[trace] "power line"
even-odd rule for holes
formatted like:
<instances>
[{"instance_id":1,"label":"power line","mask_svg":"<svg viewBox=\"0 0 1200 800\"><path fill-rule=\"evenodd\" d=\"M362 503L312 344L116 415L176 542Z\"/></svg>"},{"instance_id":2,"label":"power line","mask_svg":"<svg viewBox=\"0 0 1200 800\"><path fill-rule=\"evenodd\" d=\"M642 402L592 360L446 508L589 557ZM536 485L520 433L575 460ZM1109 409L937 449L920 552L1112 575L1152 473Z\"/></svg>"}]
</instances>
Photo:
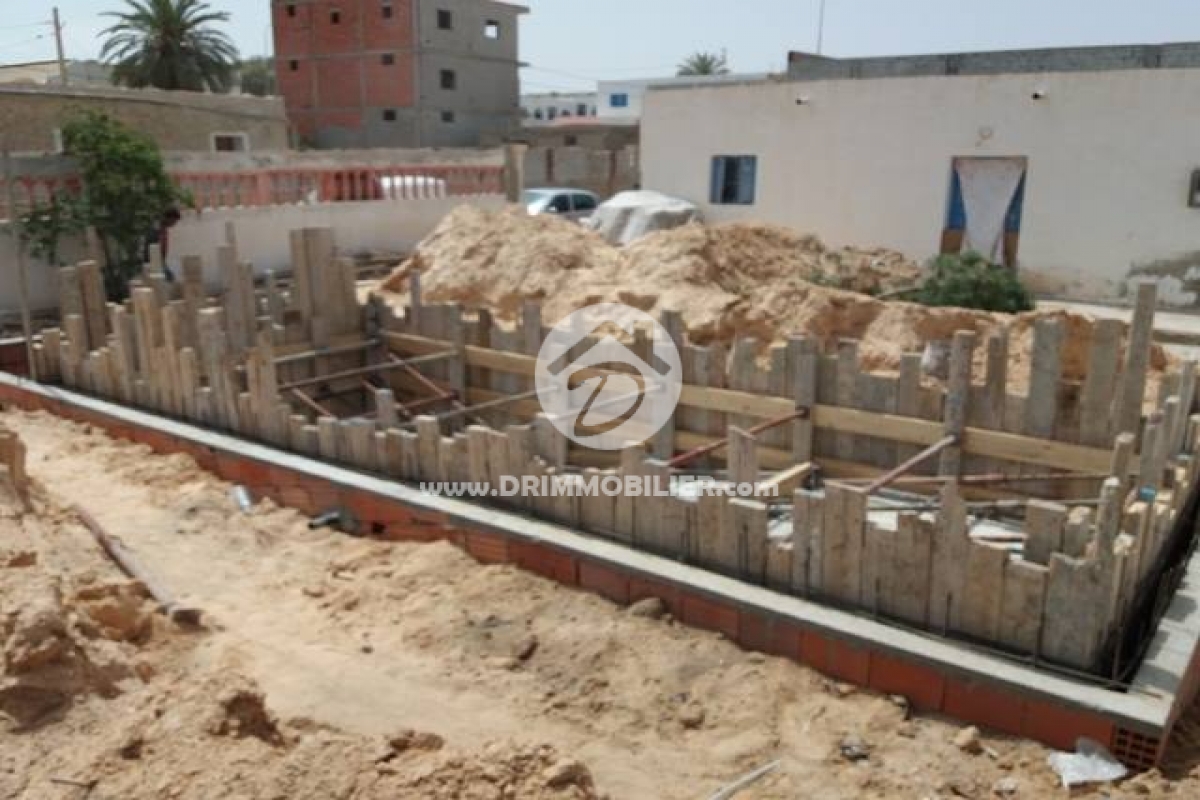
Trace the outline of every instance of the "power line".
<instances>
[{"instance_id":1,"label":"power line","mask_svg":"<svg viewBox=\"0 0 1200 800\"><path fill-rule=\"evenodd\" d=\"M43 27L53 24L47 20L42 22L0 26L0 31L7 30L13 30L37 27Z\"/></svg>"},{"instance_id":2,"label":"power line","mask_svg":"<svg viewBox=\"0 0 1200 800\"><path fill-rule=\"evenodd\" d=\"M42 40L49 38L49 34L43 34L32 38L21 40L16 42L12 42L0 45L0 48L5 48L16 47Z\"/></svg>"}]
</instances>

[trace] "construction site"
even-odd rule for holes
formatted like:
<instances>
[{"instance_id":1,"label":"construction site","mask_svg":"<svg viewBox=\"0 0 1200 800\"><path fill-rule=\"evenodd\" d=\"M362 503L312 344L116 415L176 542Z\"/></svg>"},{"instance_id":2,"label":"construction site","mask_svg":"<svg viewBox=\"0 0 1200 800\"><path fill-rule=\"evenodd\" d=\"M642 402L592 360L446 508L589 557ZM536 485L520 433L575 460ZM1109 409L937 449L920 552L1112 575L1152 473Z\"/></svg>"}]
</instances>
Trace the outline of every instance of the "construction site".
<instances>
[{"instance_id":1,"label":"construction site","mask_svg":"<svg viewBox=\"0 0 1200 800\"><path fill-rule=\"evenodd\" d=\"M1190 796L1199 791L1200 565L1194 562L1200 431L1195 364L1155 343L1156 286L1139 286L1131 324L1058 311L1009 315L886 299L918 278L923 267L885 249L832 248L777 226L687 224L620 247L567 220L462 206L383 279L360 281L350 243L323 227L287 231L292 268L262 277L240 255L236 222L212 252L184 254L179 281L168 280L157 248L123 304L106 301L100 254L59 271L61 325L4 346L0 592L0 796L32 798L157 796L511 798L1051 797L1066 791L1046 756L1094 742L1128 773L1101 797ZM637 327L623 344L648 360L664 331L683 368L678 405L664 426L614 451L581 447L564 435L534 382L544 344L562 318L595 303L620 303L659 319L660 334ZM594 494L580 490L590 480L687 476L761 490L747 497L720 493ZM506 478L557 486L556 492L446 497L435 485L501 486ZM608 364L578 371L576 380L626 374Z\"/></svg>"}]
</instances>

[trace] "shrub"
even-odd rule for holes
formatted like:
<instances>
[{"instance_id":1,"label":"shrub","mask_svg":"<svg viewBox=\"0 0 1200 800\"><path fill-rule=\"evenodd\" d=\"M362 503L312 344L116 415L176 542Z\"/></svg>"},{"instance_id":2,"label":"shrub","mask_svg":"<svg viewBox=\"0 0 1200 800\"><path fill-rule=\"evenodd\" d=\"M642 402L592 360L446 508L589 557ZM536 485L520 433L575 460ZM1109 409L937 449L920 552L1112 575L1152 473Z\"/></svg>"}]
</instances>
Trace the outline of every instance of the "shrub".
<instances>
[{"instance_id":1,"label":"shrub","mask_svg":"<svg viewBox=\"0 0 1200 800\"><path fill-rule=\"evenodd\" d=\"M1034 304L1032 296L1013 270L991 263L975 251L962 254L943 254L932 262L929 278L910 296L913 301L930 306L950 306L1008 313L1015 313L1033 310Z\"/></svg>"}]
</instances>

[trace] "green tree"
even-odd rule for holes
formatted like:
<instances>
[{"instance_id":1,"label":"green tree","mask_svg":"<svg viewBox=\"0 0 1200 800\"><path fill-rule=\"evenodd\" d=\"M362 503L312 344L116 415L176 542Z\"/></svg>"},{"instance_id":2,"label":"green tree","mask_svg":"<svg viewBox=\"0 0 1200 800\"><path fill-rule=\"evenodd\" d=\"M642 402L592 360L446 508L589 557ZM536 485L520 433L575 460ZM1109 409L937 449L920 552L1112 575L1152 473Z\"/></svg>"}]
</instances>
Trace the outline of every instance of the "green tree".
<instances>
[{"instance_id":1,"label":"green tree","mask_svg":"<svg viewBox=\"0 0 1200 800\"><path fill-rule=\"evenodd\" d=\"M59 259L60 244L64 236L82 234L89 226L95 229L104 251L106 290L110 300L119 301L128 295L128 281L143 269L148 235L158 229L165 211L190 200L167 176L159 149L152 140L97 111L81 111L72 116L62 128L65 153L77 163L82 177L82 190L77 193L60 192L47 205L32 209L22 220L22 230L34 253L56 266L62 265Z\"/></svg>"},{"instance_id":2,"label":"green tree","mask_svg":"<svg viewBox=\"0 0 1200 800\"><path fill-rule=\"evenodd\" d=\"M229 13L213 11L203 0L126 0L127 11L106 13L118 21L101 34L106 37L100 59L113 67L113 83L137 88L154 86L159 89L226 92L232 85L238 57L237 50L228 35L212 25L229 21Z\"/></svg>"},{"instance_id":3,"label":"green tree","mask_svg":"<svg viewBox=\"0 0 1200 800\"><path fill-rule=\"evenodd\" d=\"M724 52L719 53L699 51L689 56L678 66L677 76L705 76L726 75L730 73L727 58Z\"/></svg>"},{"instance_id":4,"label":"green tree","mask_svg":"<svg viewBox=\"0 0 1200 800\"><path fill-rule=\"evenodd\" d=\"M277 94L277 82L273 60L265 57L254 57L244 60L239 66L238 75L241 91L247 94L258 96L268 96Z\"/></svg>"}]
</instances>

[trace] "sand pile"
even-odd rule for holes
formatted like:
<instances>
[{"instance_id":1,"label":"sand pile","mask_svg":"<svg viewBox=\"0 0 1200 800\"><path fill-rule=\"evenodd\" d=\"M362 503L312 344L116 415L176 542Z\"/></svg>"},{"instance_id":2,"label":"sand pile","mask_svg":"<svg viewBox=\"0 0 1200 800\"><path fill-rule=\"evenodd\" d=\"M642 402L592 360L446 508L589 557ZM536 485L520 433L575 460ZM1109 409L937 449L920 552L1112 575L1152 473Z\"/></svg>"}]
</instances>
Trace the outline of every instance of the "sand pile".
<instances>
[{"instance_id":1,"label":"sand pile","mask_svg":"<svg viewBox=\"0 0 1200 800\"><path fill-rule=\"evenodd\" d=\"M975 331L981 344L988 335L1007 329L1011 340L1010 385L1017 391L1027 382L1033 324L1040 314L1008 315L880 300L870 296L913 285L920 277L920 268L897 253L880 249L828 249L816 237L799 235L778 226L742 224L708 227L697 224L651 234L623 249L613 247L596 234L570 222L547 216L533 218L515 209L495 212L464 206L452 212L379 289L387 301L406 303L407 275L419 270L426 302L457 302L469 308L488 308L501 319L512 319L526 298L541 299L548 325L583 306L600 301L621 302L657 314L668 309L682 312L692 340L700 344L727 343L741 336L776 342L794 333L818 336L828 347L841 338L859 339L864 369L895 370L903 353L921 352L929 342L949 340L958 329ZM1077 381L1083 377L1093 328L1090 318L1056 311L1066 324L1064 376ZM1155 371L1166 367L1167 356L1157 347L1152 360ZM983 348L979 347L976 379L983 379Z\"/></svg>"},{"instance_id":2,"label":"sand pile","mask_svg":"<svg viewBox=\"0 0 1200 800\"><path fill-rule=\"evenodd\" d=\"M558 318L589 302L625 297L627 302L648 310L681 309L695 322L733 310L741 302L754 303L779 292L816 284L872 294L913 285L921 269L897 253L885 250L829 249L817 237L801 236L778 226L743 224L707 227L697 223L651 234L624 248L613 247L591 230L551 216L531 217L517 210L489 211L463 205L450 214L381 288L391 292L406 292L406 278L413 270L421 272L427 300L434 302L455 302L472 307L487 306L503 316L515 314L526 297L544 299L548 315Z\"/></svg>"}]
</instances>

